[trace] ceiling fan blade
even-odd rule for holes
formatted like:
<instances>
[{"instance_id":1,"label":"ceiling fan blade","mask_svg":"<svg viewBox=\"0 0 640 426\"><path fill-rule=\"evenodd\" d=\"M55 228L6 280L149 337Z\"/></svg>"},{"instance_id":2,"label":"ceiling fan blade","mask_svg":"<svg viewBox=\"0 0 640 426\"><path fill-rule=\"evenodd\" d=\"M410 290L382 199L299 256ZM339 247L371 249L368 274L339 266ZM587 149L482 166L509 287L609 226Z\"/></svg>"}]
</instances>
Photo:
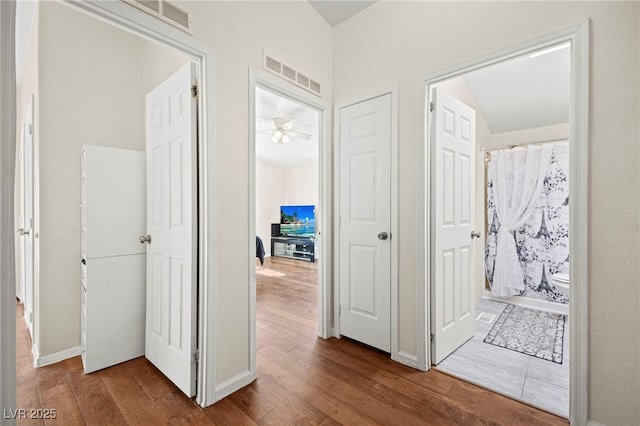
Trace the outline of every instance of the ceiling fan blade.
<instances>
[{"instance_id":1,"label":"ceiling fan blade","mask_svg":"<svg viewBox=\"0 0 640 426\"><path fill-rule=\"evenodd\" d=\"M266 119L262 117L256 117L256 125L257 127L266 128L270 130L276 129L276 127L275 123L271 120Z\"/></svg>"},{"instance_id":2,"label":"ceiling fan blade","mask_svg":"<svg viewBox=\"0 0 640 426\"><path fill-rule=\"evenodd\" d=\"M296 131L287 131L286 133L292 137L300 138L303 139L307 140L311 139L312 135L310 134L300 132Z\"/></svg>"},{"instance_id":3,"label":"ceiling fan blade","mask_svg":"<svg viewBox=\"0 0 640 426\"><path fill-rule=\"evenodd\" d=\"M274 117L273 121L275 125L277 128L282 129L288 130L292 128L293 124L292 121L296 118L292 117L290 118L278 117Z\"/></svg>"}]
</instances>

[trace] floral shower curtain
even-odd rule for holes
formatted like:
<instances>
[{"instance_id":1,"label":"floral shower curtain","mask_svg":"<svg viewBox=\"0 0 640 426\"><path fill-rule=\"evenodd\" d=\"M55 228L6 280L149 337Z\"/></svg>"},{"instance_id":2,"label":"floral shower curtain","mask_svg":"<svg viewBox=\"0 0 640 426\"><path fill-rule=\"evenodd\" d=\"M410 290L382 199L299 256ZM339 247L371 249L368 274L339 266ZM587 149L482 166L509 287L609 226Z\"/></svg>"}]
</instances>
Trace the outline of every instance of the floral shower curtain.
<instances>
[{"instance_id":1,"label":"floral shower curtain","mask_svg":"<svg viewBox=\"0 0 640 426\"><path fill-rule=\"evenodd\" d=\"M556 290L548 278L552 274L569 271L569 256L568 165L569 161L568 142L536 145L492 152L489 163L487 181L487 207L488 229L485 256L485 269L493 294L500 296L518 295L564 303L568 303L568 297Z\"/></svg>"}]
</instances>

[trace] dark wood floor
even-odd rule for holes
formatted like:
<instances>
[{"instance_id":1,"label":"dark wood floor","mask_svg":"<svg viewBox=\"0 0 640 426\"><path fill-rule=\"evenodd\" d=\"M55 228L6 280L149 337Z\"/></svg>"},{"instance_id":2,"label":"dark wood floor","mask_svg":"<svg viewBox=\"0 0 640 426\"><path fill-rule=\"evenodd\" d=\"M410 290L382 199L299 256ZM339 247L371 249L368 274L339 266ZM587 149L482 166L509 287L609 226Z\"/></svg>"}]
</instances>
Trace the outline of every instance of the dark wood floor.
<instances>
[{"instance_id":1,"label":"dark wood floor","mask_svg":"<svg viewBox=\"0 0 640 426\"><path fill-rule=\"evenodd\" d=\"M44 421L36 419L19 420L17 424L104 425L191 425L195 424L246 425L260 424L385 425L567 425L567 421L438 372L420 372L391 361L386 355L346 339L323 340L316 338L317 264L279 258L267 258L263 270L257 274L257 312L258 380L207 409L202 409L185 397L143 357L87 375L83 374L81 360L77 357L52 365L34 369L29 340L20 305L17 310L17 385L18 407L28 409L55 409L57 419ZM275 278L273 270L286 275Z\"/></svg>"}]
</instances>

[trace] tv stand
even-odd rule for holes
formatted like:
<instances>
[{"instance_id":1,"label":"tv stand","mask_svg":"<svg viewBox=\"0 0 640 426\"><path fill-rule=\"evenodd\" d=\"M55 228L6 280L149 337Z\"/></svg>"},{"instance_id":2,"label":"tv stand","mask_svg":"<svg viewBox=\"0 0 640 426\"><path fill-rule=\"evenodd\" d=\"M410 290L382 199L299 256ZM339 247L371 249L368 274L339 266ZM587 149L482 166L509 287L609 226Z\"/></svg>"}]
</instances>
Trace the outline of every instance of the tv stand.
<instances>
[{"instance_id":1,"label":"tv stand","mask_svg":"<svg viewBox=\"0 0 640 426\"><path fill-rule=\"evenodd\" d=\"M271 256L277 256L291 258L301 260L307 260L311 262L315 262L315 243L313 239L306 237L292 237L280 236L278 237L271 237Z\"/></svg>"}]
</instances>

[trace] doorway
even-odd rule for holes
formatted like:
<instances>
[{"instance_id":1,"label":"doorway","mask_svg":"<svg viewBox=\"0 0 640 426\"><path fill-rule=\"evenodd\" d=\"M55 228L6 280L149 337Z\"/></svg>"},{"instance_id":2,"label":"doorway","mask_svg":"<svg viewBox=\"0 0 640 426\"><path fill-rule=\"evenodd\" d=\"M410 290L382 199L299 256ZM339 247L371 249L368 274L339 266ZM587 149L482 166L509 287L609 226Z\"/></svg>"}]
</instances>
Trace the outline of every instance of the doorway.
<instances>
[{"instance_id":1,"label":"doorway","mask_svg":"<svg viewBox=\"0 0 640 426\"><path fill-rule=\"evenodd\" d=\"M330 217L326 213L331 195L330 189L328 133L328 104L303 90L293 86L266 72L251 70L249 83L250 99L250 194L249 213L250 219L249 246L257 250L249 263L250 289L250 363L252 375L256 378L257 340L256 331L257 275L272 283L281 277L286 284L296 286L289 279L293 271L298 270L305 281L316 281L317 290L306 288L306 292L313 291L317 294L296 300L313 301L307 313L300 312L293 321L300 320L307 330L314 330L314 336L328 338L332 332L328 309L331 289L327 279L331 266L331 232L324 232L331 227ZM290 220L295 214L296 220Z\"/></svg>"},{"instance_id":2,"label":"doorway","mask_svg":"<svg viewBox=\"0 0 640 426\"><path fill-rule=\"evenodd\" d=\"M216 249L203 250L215 228L215 223L209 200L215 199L214 185L211 185L210 176L212 169L211 153L214 149L213 136L212 114L207 114L207 100L213 98L213 89L211 83L213 79L213 68L205 65L213 62L213 50L184 34L167 36L163 24L153 29L148 28L138 22L139 13L125 4L107 4L95 5L59 5L61 14L80 11L80 15L89 15L90 19L100 18L107 23L106 27L112 27L111 31L133 36L160 49L170 49L195 65L199 79L198 108L198 166L192 168L190 181L199 189L193 193L199 198L198 210L192 212L194 220L205 225L193 226L200 249L198 255L198 282L194 285L199 287L199 308L198 321L201 325L200 329L212 330L211 323L212 319L206 307L211 306L215 300L209 288L215 286L215 279L208 274ZM68 167L72 189L74 180L78 178L77 187L79 187L80 174L72 172L79 169L80 147L85 143L124 145L134 142L140 145L130 148L140 148L144 146L144 92L141 87L146 83L152 85L155 78L162 79L168 75L160 76L149 73L146 80L137 74L129 80L141 84L129 93L140 98L132 104L139 107L139 112L132 116L138 118L140 131L131 132L118 138L106 138L107 131L84 138L79 137L64 143L64 150L60 157L73 163ZM213 364L212 353L213 341L202 331L198 336L200 344L199 360L193 359L193 354L189 354L189 362L198 363L199 380L196 401L202 405L213 402L215 392L212 375L206 375L206 367ZM42 364L50 363L79 354L80 346L50 356L37 358L41 360ZM59 203L70 210L68 216L77 218L79 201L71 203ZM68 280L74 284L79 283L79 255L73 257L73 268L68 266L67 270L76 271L77 280ZM191 82L189 78L186 98L191 98ZM122 87L114 89L112 93L129 88L129 83ZM80 304L80 298L73 297L73 302ZM162 67L154 67L152 72L158 72ZM142 63L137 61L132 61L134 67ZM94 90L85 90L85 94L90 91L95 94ZM112 73L122 77L123 73ZM117 29L112 28L117 21ZM72 296L76 292L68 291ZM106 98L112 100L116 96ZM70 189L69 193L77 193ZM73 234L68 239L73 240ZM111 80L106 76L105 81ZM111 110L118 111L117 107ZM72 306L77 309L77 305Z\"/></svg>"},{"instance_id":3,"label":"doorway","mask_svg":"<svg viewBox=\"0 0 640 426\"><path fill-rule=\"evenodd\" d=\"M324 261L317 249L320 211L319 198L320 113L300 102L258 86L255 89L255 177L256 277L257 341L259 350L269 341L273 342L283 338L287 331L295 330L304 337L318 336L318 266Z\"/></svg>"},{"instance_id":4,"label":"doorway","mask_svg":"<svg viewBox=\"0 0 640 426\"><path fill-rule=\"evenodd\" d=\"M586 354L582 351L576 351L579 342L586 342L587 335L576 327L576 323L584 324L586 320L586 240L582 237L586 234L587 223L583 215L587 201L586 157L587 149L587 131L586 120L588 108L586 76L588 72L588 24L585 23L547 34L535 39L438 72L431 73L423 78L423 96L425 111L424 119L425 139L423 188L433 188L436 163L430 153L435 143L429 130L433 126L430 112L430 95L433 88L455 78L464 76L519 57L539 55L544 51L556 52L568 43L571 67L569 72L568 124L566 128L571 136L569 167L571 178L569 186L571 193L569 218L571 225L570 243L571 255L570 275L571 279L571 303L568 310L571 318L567 327L570 337L567 346L571 351L571 364L569 368L569 405L567 411L561 414L569 417L572 422L581 422L577 419L586 419L586 377L580 366L584 365ZM424 234L421 238L425 267L421 274L426 284L424 296L424 312L425 334L417 336L424 342L424 358L420 357L425 369L429 369L432 362L437 341L430 343L429 335L433 332L434 316L441 315L441 308L435 301L433 296L435 267L433 249L429 242L437 238L432 226L437 206L428 196L429 192L424 191L425 209L421 214L425 224ZM476 300L484 294L484 278L476 291ZM476 183L482 188L485 184L476 177ZM482 275L484 267L477 266ZM480 252L484 252L484 247L479 247ZM534 405L539 405L534 401L529 401ZM532 141L526 138L523 142Z\"/></svg>"}]
</instances>

